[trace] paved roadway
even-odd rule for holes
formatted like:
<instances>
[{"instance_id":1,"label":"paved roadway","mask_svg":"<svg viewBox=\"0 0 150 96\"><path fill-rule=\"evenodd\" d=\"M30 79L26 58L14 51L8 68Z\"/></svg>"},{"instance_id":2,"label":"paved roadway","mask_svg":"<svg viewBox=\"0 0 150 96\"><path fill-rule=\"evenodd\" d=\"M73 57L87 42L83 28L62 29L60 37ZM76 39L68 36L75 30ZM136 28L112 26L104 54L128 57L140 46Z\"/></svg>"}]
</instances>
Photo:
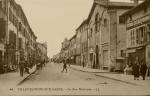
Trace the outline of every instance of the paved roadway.
<instances>
[{"instance_id":1,"label":"paved roadway","mask_svg":"<svg viewBox=\"0 0 150 96\"><path fill-rule=\"evenodd\" d=\"M69 68L67 74L66 72L62 73L62 65L59 64L49 63L40 71L37 71L36 73L32 75L22 84L16 88L17 93L22 94L39 95L43 94L47 94L54 95L52 94L62 95L66 95L70 94L75 95L98 95L145 95L150 94L149 90L148 89L141 86L139 86L128 84L122 82L109 79L102 77L100 77L96 76L92 73L83 72L79 71Z\"/></svg>"}]
</instances>

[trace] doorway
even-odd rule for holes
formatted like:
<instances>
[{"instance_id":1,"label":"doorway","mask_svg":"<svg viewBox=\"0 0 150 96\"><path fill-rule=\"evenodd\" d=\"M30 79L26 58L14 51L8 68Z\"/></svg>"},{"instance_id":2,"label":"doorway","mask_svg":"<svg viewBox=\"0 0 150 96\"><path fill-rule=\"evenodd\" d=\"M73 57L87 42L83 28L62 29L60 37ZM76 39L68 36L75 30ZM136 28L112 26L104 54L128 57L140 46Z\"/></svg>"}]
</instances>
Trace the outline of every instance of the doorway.
<instances>
[{"instance_id":1,"label":"doorway","mask_svg":"<svg viewBox=\"0 0 150 96\"><path fill-rule=\"evenodd\" d=\"M95 66L98 70L99 66L99 48L97 44L96 47L96 66Z\"/></svg>"}]
</instances>

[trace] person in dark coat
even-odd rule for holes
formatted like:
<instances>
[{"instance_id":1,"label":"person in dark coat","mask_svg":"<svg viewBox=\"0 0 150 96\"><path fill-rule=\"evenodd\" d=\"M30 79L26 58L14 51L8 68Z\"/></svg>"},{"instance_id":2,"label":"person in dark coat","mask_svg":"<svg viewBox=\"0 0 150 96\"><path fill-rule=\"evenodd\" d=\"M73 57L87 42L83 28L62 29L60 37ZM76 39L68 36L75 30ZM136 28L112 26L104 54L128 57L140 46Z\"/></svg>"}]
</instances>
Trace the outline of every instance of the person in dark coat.
<instances>
[{"instance_id":1,"label":"person in dark coat","mask_svg":"<svg viewBox=\"0 0 150 96\"><path fill-rule=\"evenodd\" d=\"M145 79L145 77L147 69L147 66L143 61L140 69L140 72L143 78L144 81Z\"/></svg>"},{"instance_id":2,"label":"person in dark coat","mask_svg":"<svg viewBox=\"0 0 150 96\"><path fill-rule=\"evenodd\" d=\"M22 58L19 63L20 75L22 78L23 76L25 63L25 60Z\"/></svg>"},{"instance_id":3,"label":"person in dark coat","mask_svg":"<svg viewBox=\"0 0 150 96\"><path fill-rule=\"evenodd\" d=\"M135 81L136 79L139 80L139 74L140 76L139 67L139 62L137 60L132 67L134 78Z\"/></svg>"},{"instance_id":4,"label":"person in dark coat","mask_svg":"<svg viewBox=\"0 0 150 96\"><path fill-rule=\"evenodd\" d=\"M67 64L65 59L63 62L64 66L63 64L63 68L62 72L64 72L65 69L67 73Z\"/></svg>"}]
</instances>

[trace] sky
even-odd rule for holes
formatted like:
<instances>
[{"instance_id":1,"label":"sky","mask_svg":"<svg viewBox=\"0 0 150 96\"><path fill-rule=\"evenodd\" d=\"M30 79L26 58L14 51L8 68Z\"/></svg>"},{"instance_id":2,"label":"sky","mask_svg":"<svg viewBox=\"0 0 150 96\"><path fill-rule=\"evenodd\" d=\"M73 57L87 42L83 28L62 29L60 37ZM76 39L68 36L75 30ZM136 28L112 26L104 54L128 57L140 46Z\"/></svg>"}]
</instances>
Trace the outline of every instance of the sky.
<instances>
[{"instance_id":1,"label":"sky","mask_svg":"<svg viewBox=\"0 0 150 96\"><path fill-rule=\"evenodd\" d=\"M51 57L59 52L60 52L61 46L61 42L66 38L70 39L75 33L76 28L82 23L82 21L86 19L89 14L90 11L93 3L93 0L15 0L17 3L21 5L28 20L31 27L35 34L38 38L37 41L40 42L47 42L48 48L48 56ZM112 0L115 1L130 1L128 0Z\"/></svg>"}]
</instances>

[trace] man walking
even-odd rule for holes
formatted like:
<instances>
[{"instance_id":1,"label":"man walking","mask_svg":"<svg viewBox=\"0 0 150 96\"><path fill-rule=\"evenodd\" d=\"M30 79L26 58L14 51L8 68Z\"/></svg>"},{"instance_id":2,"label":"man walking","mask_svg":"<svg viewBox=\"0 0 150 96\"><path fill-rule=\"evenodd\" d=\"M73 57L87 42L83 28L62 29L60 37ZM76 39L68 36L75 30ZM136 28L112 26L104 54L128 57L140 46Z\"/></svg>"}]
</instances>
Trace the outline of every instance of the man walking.
<instances>
[{"instance_id":1,"label":"man walking","mask_svg":"<svg viewBox=\"0 0 150 96\"><path fill-rule=\"evenodd\" d=\"M65 69L67 73L67 64L65 59L63 62L64 66L63 64L63 68L62 72L64 72Z\"/></svg>"},{"instance_id":2,"label":"man walking","mask_svg":"<svg viewBox=\"0 0 150 96\"><path fill-rule=\"evenodd\" d=\"M146 72L147 70L147 66L143 60L140 70L140 72L143 78L144 81L145 79Z\"/></svg>"}]
</instances>

